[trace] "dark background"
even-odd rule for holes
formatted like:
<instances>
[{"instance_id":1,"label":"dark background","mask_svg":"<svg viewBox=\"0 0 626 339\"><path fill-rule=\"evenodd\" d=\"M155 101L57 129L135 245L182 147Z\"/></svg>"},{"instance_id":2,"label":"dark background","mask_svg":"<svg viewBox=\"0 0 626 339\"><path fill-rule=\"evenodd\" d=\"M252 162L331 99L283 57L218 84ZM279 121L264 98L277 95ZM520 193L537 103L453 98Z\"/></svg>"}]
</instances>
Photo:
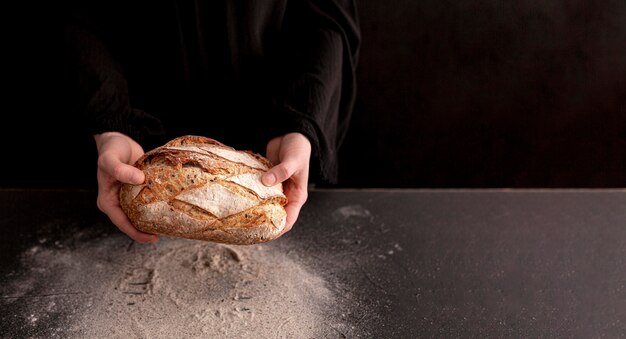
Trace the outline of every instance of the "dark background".
<instances>
[{"instance_id":1,"label":"dark background","mask_svg":"<svg viewBox=\"0 0 626 339\"><path fill-rule=\"evenodd\" d=\"M626 182L626 1L557 0L545 1L428 0L424 1L397 0L392 3L368 0L358 1L363 38L358 75L358 96L350 131L340 152L340 187L624 187ZM96 158L94 141L72 125L62 93L64 77L61 27L53 11L22 9L8 12L18 21L5 30L4 99L0 131L2 147L0 187L95 187Z\"/></svg>"}]
</instances>

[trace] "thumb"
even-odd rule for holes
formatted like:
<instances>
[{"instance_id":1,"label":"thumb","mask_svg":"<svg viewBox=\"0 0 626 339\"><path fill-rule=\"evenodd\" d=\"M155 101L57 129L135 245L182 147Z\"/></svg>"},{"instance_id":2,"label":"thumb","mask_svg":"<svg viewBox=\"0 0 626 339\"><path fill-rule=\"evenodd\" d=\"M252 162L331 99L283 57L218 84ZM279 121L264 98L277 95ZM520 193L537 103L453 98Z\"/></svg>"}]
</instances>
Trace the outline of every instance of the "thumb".
<instances>
[{"instance_id":1,"label":"thumb","mask_svg":"<svg viewBox=\"0 0 626 339\"><path fill-rule=\"evenodd\" d=\"M277 165L272 168L262 176L262 181L264 185L268 186L272 186L278 183L283 182L291 177L296 172L297 168L297 163L293 161L285 161Z\"/></svg>"},{"instance_id":2,"label":"thumb","mask_svg":"<svg viewBox=\"0 0 626 339\"><path fill-rule=\"evenodd\" d=\"M135 184L141 184L145 181L145 176L143 172L139 169L133 166L126 164L121 161L116 157L108 153L106 153L101 155L99 163L99 167L106 173L117 180L124 183Z\"/></svg>"},{"instance_id":3,"label":"thumb","mask_svg":"<svg viewBox=\"0 0 626 339\"><path fill-rule=\"evenodd\" d=\"M121 163L116 171L116 175L115 177L118 181L126 183L138 185L144 183L145 179L145 176L143 172L137 168L133 166Z\"/></svg>"}]
</instances>

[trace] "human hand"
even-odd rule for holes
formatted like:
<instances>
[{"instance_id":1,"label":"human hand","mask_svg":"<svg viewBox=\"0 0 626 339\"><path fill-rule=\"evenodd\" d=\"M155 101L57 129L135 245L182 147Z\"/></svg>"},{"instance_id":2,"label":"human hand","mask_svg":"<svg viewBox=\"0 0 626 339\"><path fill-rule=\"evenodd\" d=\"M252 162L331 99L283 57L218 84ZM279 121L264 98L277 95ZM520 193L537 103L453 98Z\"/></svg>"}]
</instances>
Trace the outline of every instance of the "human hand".
<instances>
[{"instance_id":1,"label":"human hand","mask_svg":"<svg viewBox=\"0 0 626 339\"><path fill-rule=\"evenodd\" d=\"M300 210L306 201L308 196L308 184L309 168L311 152L311 143L302 133L289 133L285 135L271 139L267 145L267 151L266 156L275 166L265 173L262 178L262 182L267 186L271 186L281 182L283 183L283 188L288 201L285 207L287 214L285 227L282 233L283 234L291 229L298 217Z\"/></svg>"},{"instance_id":2,"label":"human hand","mask_svg":"<svg viewBox=\"0 0 626 339\"><path fill-rule=\"evenodd\" d=\"M144 154L142 147L131 138L121 133L115 132L106 132L94 136L99 154L97 174L98 190L97 205L100 210L105 213L120 230L136 241L142 243L152 243L158 241L158 235L141 232L134 227L120 206L119 195L122 183L141 184L145 181L145 174L140 170L130 165Z\"/></svg>"}]
</instances>

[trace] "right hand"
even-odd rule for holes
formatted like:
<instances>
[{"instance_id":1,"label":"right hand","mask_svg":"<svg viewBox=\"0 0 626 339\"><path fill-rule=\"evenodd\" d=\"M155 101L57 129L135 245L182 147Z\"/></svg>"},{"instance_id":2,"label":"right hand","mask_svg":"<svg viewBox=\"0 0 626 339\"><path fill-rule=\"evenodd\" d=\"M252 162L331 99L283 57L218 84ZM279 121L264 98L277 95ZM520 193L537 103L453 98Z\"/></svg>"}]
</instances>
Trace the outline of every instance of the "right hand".
<instances>
[{"instance_id":1,"label":"right hand","mask_svg":"<svg viewBox=\"0 0 626 339\"><path fill-rule=\"evenodd\" d=\"M94 135L98 151L98 165L97 174L98 190L97 205L100 210L108 216L113 223L123 232L136 241L142 243L153 243L159 240L157 235L139 231L134 227L121 207L119 199L120 190L122 183L141 184L145 181L145 174L137 168L131 165L144 154L142 147L130 137L118 132L107 132Z\"/></svg>"}]
</instances>

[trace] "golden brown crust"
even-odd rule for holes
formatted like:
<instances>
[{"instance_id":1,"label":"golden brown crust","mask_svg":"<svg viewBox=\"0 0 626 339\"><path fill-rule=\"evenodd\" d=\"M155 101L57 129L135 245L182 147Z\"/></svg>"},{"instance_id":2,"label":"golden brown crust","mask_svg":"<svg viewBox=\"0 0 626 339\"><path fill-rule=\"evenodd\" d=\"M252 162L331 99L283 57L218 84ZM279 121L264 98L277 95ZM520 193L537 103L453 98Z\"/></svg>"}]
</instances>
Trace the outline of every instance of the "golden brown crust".
<instances>
[{"instance_id":1,"label":"golden brown crust","mask_svg":"<svg viewBox=\"0 0 626 339\"><path fill-rule=\"evenodd\" d=\"M213 145L217 145L229 148L231 148L213 139L207 137L201 136L189 135L185 135L187 136L182 136L171 140L162 146L163 147L177 146L192 145L198 145L202 144Z\"/></svg>"},{"instance_id":2,"label":"golden brown crust","mask_svg":"<svg viewBox=\"0 0 626 339\"><path fill-rule=\"evenodd\" d=\"M260 175L271 167L271 163L260 155L246 151L238 151L215 140L199 136L182 136L144 154L134 165L145 173L145 182L141 185L123 184L120 193L120 201L122 208L136 228L144 232L233 244L251 244L270 241L278 237L285 225L286 217L284 206L288 201L282 191L282 184L268 188L260 184Z\"/></svg>"}]
</instances>

